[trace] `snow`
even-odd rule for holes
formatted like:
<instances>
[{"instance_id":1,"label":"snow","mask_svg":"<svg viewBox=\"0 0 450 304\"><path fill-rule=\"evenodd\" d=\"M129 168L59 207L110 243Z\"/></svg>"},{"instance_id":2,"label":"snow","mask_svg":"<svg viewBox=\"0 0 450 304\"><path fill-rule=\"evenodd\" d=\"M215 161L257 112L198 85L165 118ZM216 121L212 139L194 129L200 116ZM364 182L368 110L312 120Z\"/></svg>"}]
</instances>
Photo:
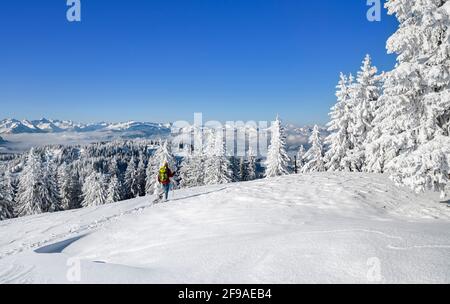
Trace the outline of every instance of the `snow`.
<instances>
[{"instance_id":1,"label":"snow","mask_svg":"<svg viewBox=\"0 0 450 304\"><path fill-rule=\"evenodd\" d=\"M44 214L0 222L0 283L70 283L72 268L80 260L80 282L87 283L450 283L450 233L450 210L448 203L439 203L435 194L415 194L404 188L398 188L384 175L340 173L317 173L304 175L294 175L245 183L211 186L176 191L170 202L151 206L152 196L109 205L51 214ZM379 276L372 275L379 261Z\"/></svg>"},{"instance_id":2,"label":"snow","mask_svg":"<svg viewBox=\"0 0 450 304\"><path fill-rule=\"evenodd\" d=\"M443 6L443 8L450 16L450 2L446 2Z\"/></svg>"}]
</instances>

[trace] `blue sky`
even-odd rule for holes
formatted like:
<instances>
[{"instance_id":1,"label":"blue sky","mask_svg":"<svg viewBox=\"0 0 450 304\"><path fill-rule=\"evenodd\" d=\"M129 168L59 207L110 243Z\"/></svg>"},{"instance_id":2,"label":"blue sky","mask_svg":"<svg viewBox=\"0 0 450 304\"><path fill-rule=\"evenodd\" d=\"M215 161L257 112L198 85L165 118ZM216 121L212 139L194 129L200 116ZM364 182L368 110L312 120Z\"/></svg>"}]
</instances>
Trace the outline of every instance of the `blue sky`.
<instances>
[{"instance_id":1,"label":"blue sky","mask_svg":"<svg viewBox=\"0 0 450 304\"><path fill-rule=\"evenodd\" d=\"M75 120L83 122L136 120L165 122L179 120L193 120L193 112L203 112L205 120L271 120L277 113L286 121L299 124L325 123L330 106L335 102L335 87L340 72L356 72L365 54L370 53L380 70L390 70L395 62L395 57L386 53L386 40L397 28L395 17L387 16L383 8L382 22L368 23L366 0L323 0L319 1L283 0L82 0L82 23L69 23L66 19L66 0L2 0L0 4L0 116L33 119L44 117Z\"/></svg>"}]
</instances>

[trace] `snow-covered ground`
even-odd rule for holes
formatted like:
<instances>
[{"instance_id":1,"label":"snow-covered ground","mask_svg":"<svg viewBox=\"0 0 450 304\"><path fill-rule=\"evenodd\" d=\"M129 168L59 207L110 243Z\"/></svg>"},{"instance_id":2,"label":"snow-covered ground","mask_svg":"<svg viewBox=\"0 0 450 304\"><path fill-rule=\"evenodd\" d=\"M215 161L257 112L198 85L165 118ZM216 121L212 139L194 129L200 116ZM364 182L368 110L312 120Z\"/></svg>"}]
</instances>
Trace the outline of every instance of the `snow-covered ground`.
<instances>
[{"instance_id":1,"label":"snow-covered ground","mask_svg":"<svg viewBox=\"0 0 450 304\"><path fill-rule=\"evenodd\" d=\"M434 194L415 195L407 189L396 188L384 175L330 173L284 177L245 183L205 187L177 191L171 202L151 206L151 196L110 205L52 214L46 214L0 222L0 283L71 283L79 278L82 283L413 283L450 283L450 209L447 202L440 202Z\"/></svg>"}]
</instances>

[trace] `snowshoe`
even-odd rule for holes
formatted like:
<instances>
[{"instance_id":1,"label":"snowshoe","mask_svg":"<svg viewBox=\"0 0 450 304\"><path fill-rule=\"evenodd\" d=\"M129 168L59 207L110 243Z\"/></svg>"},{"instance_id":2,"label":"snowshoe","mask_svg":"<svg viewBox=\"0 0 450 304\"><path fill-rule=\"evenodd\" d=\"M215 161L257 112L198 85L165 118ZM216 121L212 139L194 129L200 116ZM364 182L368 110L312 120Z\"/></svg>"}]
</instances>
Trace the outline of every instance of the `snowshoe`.
<instances>
[{"instance_id":1,"label":"snowshoe","mask_svg":"<svg viewBox=\"0 0 450 304\"><path fill-rule=\"evenodd\" d=\"M158 204L164 202L164 194L158 194L155 199L154 198L153 204Z\"/></svg>"}]
</instances>

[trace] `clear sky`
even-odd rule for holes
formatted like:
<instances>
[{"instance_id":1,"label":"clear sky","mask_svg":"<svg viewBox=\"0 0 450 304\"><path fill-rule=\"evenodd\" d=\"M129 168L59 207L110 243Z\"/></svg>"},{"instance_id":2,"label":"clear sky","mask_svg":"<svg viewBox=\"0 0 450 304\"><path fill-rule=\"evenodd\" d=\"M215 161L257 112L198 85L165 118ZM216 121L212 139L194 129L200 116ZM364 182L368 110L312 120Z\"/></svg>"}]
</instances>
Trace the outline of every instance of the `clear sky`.
<instances>
[{"instance_id":1,"label":"clear sky","mask_svg":"<svg viewBox=\"0 0 450 304\"><path fill-rule=\"evenodd\" d=\"M390 70L395 62L395 56L387 55L385 47L387 38L397 29L396 18L387 15L383 8L382 22L368 23L366 0L204 0L82 0L82 23L69 23L66 18L66 0L0 0L0 117L37 119L42 117L74 120L83 122L136 120L165 122L179 120L193 120L193 112L203 112L206 120L271 120L278 113L286 121L299 124L326 123L330 106L335 102L335 87L340 72L356 72L365 54L370 53L380 70Z\"/></svg>"}]
</instances>

